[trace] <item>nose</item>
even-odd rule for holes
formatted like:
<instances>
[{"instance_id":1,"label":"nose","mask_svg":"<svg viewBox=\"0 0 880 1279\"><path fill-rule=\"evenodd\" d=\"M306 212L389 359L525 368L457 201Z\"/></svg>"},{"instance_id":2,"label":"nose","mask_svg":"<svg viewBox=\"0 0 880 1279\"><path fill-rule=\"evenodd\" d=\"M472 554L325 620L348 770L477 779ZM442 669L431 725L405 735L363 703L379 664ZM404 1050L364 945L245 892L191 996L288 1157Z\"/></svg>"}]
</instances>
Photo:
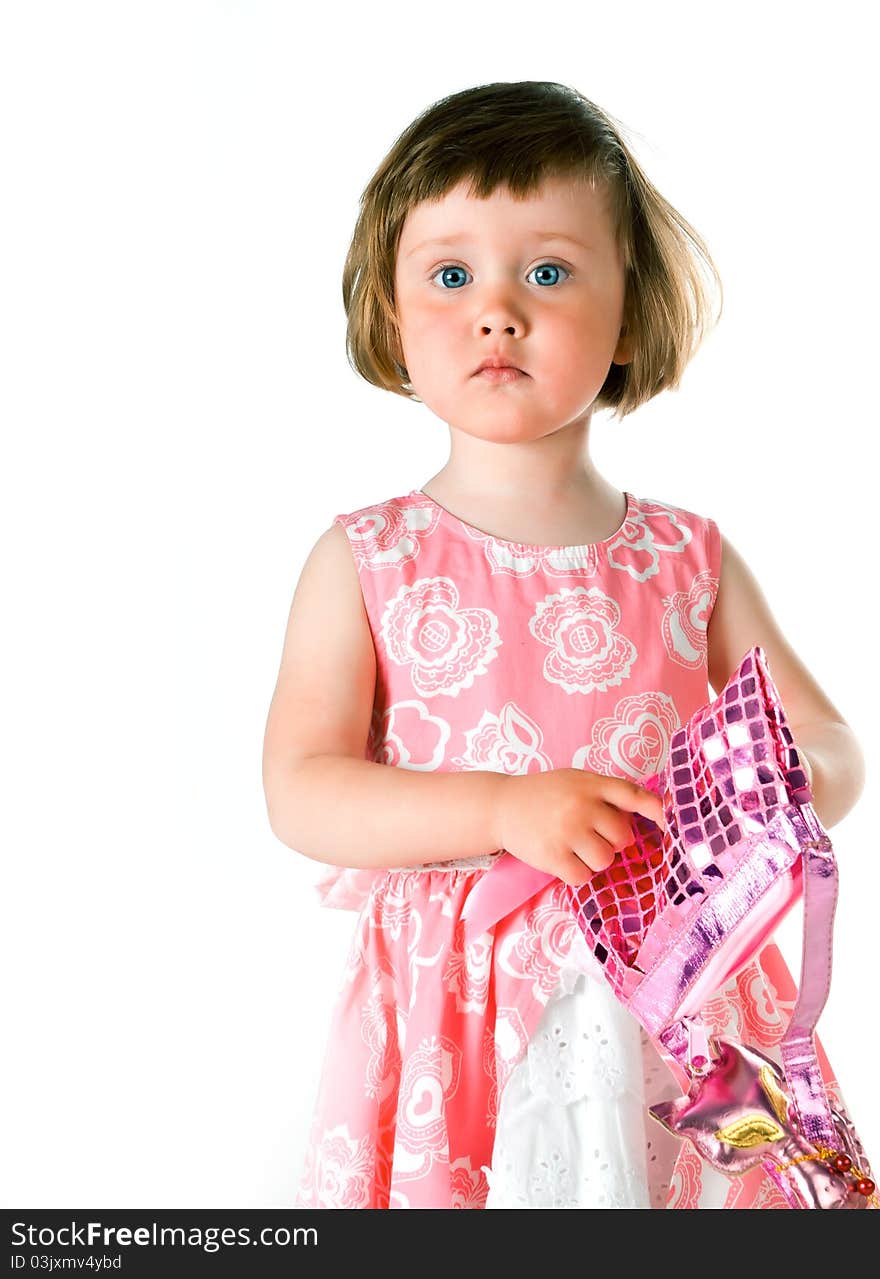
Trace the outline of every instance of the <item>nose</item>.
<instances>
[{"instance_id":1,"label":"nose","mask_svg":"<svg viewBox=\"0 0 880 1279\"><path fill-rule=\"evenodd\" d=\"M483 336L493 333L522 337L527 327L527 317L518 300L512 293L507 281L497 279L489 282L474 299L476 303L474 314L476 332Z\"/></svg>"},{"instance_id":2,"label":"nose","mask_svg":"<svg viewBox=\"0 0 880 1279\"><path fill-rule=\"evenodd\" d=\"M523 335L526 327L524 318L517 313L509 306L497 304L491 307L483 308L477 317L477 326L479 333L485 336L494 332L519 337Z\"/></svg>"}]
</instances>

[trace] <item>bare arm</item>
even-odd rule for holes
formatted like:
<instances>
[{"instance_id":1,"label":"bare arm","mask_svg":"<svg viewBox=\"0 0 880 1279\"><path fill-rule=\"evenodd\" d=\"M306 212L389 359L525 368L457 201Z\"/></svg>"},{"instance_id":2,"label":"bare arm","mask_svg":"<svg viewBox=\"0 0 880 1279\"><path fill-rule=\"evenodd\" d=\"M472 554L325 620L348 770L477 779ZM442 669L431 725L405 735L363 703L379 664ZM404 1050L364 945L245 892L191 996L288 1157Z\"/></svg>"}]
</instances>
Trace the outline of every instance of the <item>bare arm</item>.
<instances>
[{"instance_id":1,"label":"bare arm","mask_svg":"<svg viewBox=\"0 0 880 1279\"><path fill-rule=\"evenodd\" d=\"M709 679L713 689L720 692L750 646L761 644L781 699L794 741L810 772L814 806L821 822L827 829L842 820L857 803L864 789L866 768L863 750L852 729L785 636L757 579L738 550L722 534L722 551L718 592L707 630Z\"/></svg>"},{"instance_id":2,"label":"bare arm","mask_svg":"<svg viewBox=\"0 0 880 1279\"><path fill-rule=\"evenodd\" d=\"M263 783L271 829L284 844L317 861L353 867L398 866L480 855L495 851L493 798L504 779L501 774L486 771L426 772L380 764L364 758L375 691L375 651L347 535L342 527L334 524L318 540L304 565L291 607L281 665L267 721L263 752Z\"/></svg>"},{"instance_id":3,"label":"bare arm","mask_svg":"<svg viewBox=\"0 0 880 1279\"><path fill-rule=\"evenodd\" d=\"M503 775L485 771L451 772L421 772L364 760L334 756L315 756L301 761L293 771L272 827L283 843L318 861L352 867L392 867L475 856L495 851L499 846L493 835L495 800Z\"/></svg>"}]
</instances>

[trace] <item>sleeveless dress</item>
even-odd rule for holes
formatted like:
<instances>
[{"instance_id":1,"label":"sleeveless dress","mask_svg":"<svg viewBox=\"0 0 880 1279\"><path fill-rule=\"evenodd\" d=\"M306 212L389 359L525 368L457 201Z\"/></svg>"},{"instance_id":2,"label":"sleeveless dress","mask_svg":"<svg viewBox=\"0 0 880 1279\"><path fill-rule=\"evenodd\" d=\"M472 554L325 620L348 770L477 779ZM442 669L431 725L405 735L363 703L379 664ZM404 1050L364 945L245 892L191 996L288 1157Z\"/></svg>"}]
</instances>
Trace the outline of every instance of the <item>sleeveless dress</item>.
<instances>
[{"instance_id":1,"label":"sleeveless dress","mask_svg":"<svg viewBox=\"0 0 880 1279\"><path fill-rule=\"evenodd\" d=\"M316 885L324 905L359 912L330 1031L295 1207L306 1208L706 1207L787 1208L762 1168L729 1180L647 1115L647 1106L682 1094L681 1077L617 1000L575 925L562 882L555 879L485 932L466 941L461 915L469 896L503 849L465 859L376 870L326 868ZM661 501L628 494L622 527L602 543L555 547L527 545L493 537L455 517L420 490L335 517L348 534L376 652L376 692L365 758L395 767L432 771L491 770L512 774L572 767L638 781L663 768L671 736L712 696L707 678L707 628L718 587L722 541L714 520ZM744 1038L775 1059L798 992L777 946L772 941L704 1007L709 1032ZM841 1099L820 1043L820 1062L832 1099Z\"/></svg>"}]
</instances>

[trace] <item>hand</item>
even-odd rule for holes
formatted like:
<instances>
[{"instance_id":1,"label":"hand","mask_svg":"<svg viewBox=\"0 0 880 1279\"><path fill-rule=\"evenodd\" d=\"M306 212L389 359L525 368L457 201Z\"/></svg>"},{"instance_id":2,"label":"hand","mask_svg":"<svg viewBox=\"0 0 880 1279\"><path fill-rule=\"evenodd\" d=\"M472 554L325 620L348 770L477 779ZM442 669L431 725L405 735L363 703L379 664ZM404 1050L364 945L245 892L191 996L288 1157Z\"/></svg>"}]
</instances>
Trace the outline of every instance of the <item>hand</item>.
<instances>
[{"instance_id":1,"label":"hand","mask_svg":"<svg viewBox=\"0 0 880 1279\"><path fill-rule=\"evenodd\" d=\"M496 806L495 829L498 845L528 864L560 878L568 884L581 887L594 873L609 868L617 852L633 842L636 834L629 814L636 812L665 828L662 798L632 781L571 768L561 768L539 773L503 775Z\"/></svg>"}]
</instances>

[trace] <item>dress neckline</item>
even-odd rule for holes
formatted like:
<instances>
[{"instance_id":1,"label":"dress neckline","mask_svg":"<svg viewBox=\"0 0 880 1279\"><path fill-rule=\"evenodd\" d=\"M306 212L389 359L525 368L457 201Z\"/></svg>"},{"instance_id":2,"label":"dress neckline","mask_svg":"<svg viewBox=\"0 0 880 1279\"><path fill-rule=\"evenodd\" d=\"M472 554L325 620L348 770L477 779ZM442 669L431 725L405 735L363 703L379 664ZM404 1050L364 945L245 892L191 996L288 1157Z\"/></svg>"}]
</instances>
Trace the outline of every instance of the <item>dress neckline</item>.
<instances>
[{"instance_id":1,"label":"dress neckline","mask_svg":"<svg viewBox=\"0 0 880 1279\"><path fill-rule=\"evenodd\" d=\"M421 489L410 490L410 497L425 499L444 517L473 536L490 538L499 545L508 547L519 553L540 553L553 552L561 554L578 554L608 545L619 536L633 513L635 505L635 497L629 492L625 490L626 508L622 522L609 537L595 542L580 544L559 545L533 544L524 543L498 537L463 520L449 511Z\"/></svg>"}]
</instances>

